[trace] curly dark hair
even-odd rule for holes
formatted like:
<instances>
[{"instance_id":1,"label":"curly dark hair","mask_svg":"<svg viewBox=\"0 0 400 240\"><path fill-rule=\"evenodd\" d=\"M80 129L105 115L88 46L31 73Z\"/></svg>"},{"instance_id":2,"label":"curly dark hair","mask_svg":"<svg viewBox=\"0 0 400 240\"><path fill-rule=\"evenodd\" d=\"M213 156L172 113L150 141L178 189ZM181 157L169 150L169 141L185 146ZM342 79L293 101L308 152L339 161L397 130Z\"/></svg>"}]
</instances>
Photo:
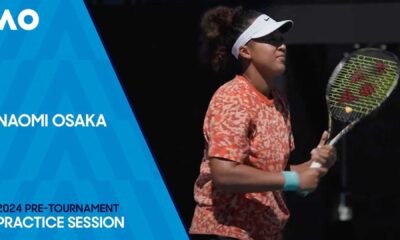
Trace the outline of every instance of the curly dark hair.
<instances>
[{"instance_id":1,"label":"curly dark hair","mask_svg":"<svg viewBox=\"0 0 400 240\"><path fill-rule=\"evenodd\" d=\"M218 73L223 72L238 73L240 70L239 65L231 53L231 49L234 43L243 31L247 29L258 16L263 14L257 11L249 9L245 10L242 6L236 7L218 6L205 12L202 18L200 25L202 31L202 35L201 39L202 43L201 52L202 60L210 63L213 70Z\"/></svg>"}]
</instances>

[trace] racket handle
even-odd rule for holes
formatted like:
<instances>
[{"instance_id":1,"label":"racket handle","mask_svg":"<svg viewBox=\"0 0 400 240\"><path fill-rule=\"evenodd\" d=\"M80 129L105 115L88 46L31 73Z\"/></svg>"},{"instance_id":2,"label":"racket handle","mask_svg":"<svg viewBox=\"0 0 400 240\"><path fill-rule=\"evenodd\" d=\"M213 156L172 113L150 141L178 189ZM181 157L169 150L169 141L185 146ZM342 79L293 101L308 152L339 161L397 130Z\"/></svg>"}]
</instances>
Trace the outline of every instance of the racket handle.
<instances>
[{"instance_id":1,"label":"racket handle","mask_svg":"<svg viewBox=\"0 0 400 240\"><path fill-rule=\"evenodd\" d=\"M322 166L321 163L317 162L314 161L314 163L313 161L310 167L311 168L320 168Z\"/></svg>"},{"instance_id":2,"label":"racket handle","mask_svg":"<svg viewBox=\"0 0 400 240\"><path fill-rule=\"evenodd\" d=\"M310 168L320 168L322 166L321 163L317 162L314 161L310 166ZM308 191L302 191L300 194L304 197L308 195L310 192Z\"/></svg>"},{"instance_id":3,"label":"racket handle","mask_svg":"<svg viewBox=\"0 0 400 240\"><path fill-rule=\"evenodd\" d=\"M329 142L329 145L334 145L358 123L360 119L359 119L352 122L348 125L338 134ZM322 165L318 162L312 162L310 168L320 168ZM308 191L304 191L299 194L303 195L304 197L307 196L310 192Z\"/></svg>"}]
</instances>

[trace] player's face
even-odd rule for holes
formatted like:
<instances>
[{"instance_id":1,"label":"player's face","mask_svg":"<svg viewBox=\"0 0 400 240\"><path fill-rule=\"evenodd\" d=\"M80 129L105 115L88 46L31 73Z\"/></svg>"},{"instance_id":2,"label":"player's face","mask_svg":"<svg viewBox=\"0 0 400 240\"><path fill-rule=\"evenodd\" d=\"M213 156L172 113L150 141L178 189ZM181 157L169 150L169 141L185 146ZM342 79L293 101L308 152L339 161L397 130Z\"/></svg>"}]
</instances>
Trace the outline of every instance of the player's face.
<instances>
[{"instance_id":1,"label":"player's face","mask_svg":"<svg viewBox=\"0 0 400 240\"><path fill-rule=\"evenodd\" d=\"M272 33L263 37L251 40L247 45L249 47L252 60L253 64L255 65L259 72L265 76L274 77L281 75L285 69L286 51L286 47L283 40L283 36L280 31L276 31Z\"/></svg>"}]
</instances>

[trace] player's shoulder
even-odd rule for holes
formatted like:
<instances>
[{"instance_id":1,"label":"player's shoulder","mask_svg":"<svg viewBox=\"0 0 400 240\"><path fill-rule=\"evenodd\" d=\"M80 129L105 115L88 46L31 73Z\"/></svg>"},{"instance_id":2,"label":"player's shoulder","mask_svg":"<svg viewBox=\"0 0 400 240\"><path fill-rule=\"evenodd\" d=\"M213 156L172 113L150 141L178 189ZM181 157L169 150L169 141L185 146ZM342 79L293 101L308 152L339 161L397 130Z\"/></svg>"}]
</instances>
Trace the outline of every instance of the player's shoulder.
<instances>
[{"instance_id":1,"label":"player's shoulder","mask_svg":"<svg viewBox=\"0 0 400 240\"><path fill-rule=\"evenodd\" d=\"M214 98L223 98L239 100L243 100L249 96L249 90L247 85L241 77L240 75L236 75L235 77L218 88L214 94Z\"/></svg>"},{"instance_id":2,"label":"player's shoulder","mask_svg":"<svg viewBox=\"0 0 400 240\"><path fill-rule=\"evenodd\" d=\"M241 79L237 76L230 80L219 87L215 92L210 102L209 107L209 112L215 113L218 112L231 112L240 111L253 112L254 100L251 95L251 91L249 91L247 84Z\"/></svg>"}]
</instances>

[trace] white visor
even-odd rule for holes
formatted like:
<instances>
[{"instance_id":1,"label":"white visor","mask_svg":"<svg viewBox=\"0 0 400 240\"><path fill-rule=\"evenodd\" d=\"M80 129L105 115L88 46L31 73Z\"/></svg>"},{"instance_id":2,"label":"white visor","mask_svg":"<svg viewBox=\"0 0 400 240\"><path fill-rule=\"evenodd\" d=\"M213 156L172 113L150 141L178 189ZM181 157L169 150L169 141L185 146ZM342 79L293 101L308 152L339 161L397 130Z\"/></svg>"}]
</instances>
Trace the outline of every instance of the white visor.
<instances>
[{"instance_id":1,"label":"white visor","mask_svg":"<svg viewBox=\"0 0 400 240\"><path fill-rule=\"evenodd\" d=\"M288 20L280 21L278 22L266 15L263 14L256 18L256 19L238 38L234 44L231 51L237 60L238 59L239 53L239 48L245 44L252 39L259 38L269 34L282 27L282 31L285 32L289 30L293 25L293 20Z\"/></svg>"}]
</instances>

